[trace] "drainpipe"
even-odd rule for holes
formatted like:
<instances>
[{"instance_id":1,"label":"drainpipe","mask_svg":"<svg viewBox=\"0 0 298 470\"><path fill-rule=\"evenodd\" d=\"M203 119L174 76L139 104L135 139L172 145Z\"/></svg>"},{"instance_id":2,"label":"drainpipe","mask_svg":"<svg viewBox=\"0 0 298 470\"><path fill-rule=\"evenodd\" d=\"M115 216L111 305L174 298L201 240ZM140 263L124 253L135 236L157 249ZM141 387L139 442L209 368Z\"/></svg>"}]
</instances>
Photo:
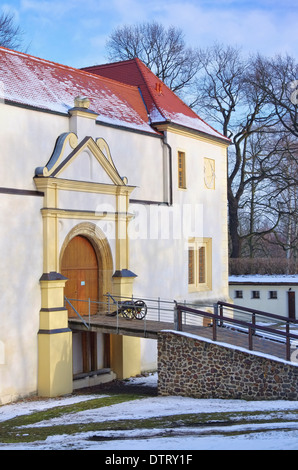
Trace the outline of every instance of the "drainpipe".
<instances>
[{"instance_id":1,"label":"drainpipe","mask_svg":"<svg viewBox=\"0 0 298 470\"><path fill-rule=\"evenodd\" d=\"M168 205L171 206L173 205L173 190L172 171L172 149L170 145L169 145L167 141L167 138L166 131L163 138L163 141L164 145L168 148L169 160L169 166L168 170L169 176L168 174L169 188L169 198Z\"/></svg>"}]
</instances>

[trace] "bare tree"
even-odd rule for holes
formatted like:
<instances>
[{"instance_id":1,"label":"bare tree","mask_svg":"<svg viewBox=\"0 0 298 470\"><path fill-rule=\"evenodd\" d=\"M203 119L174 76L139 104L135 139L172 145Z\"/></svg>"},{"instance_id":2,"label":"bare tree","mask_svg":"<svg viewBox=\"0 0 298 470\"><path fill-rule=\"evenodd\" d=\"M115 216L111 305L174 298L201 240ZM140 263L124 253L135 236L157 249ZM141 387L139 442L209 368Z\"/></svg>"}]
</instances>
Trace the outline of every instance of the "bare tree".
<instances>
[{"instance_id":1,"label":"bare tree","mask_svg":"<svg viewBox=\"0 0 298 470\"><path fill-rule=\"evenodd\" d=\"M23 37L23 32L19 26L15 24L15 18L13 13L8 12L0 14L0 46L1 46L16 50L21 48Z\"/></svg>"},{"instance_id":2,"label":"bare tree","mask_svg":"<svg viewBox=\"0 0 298 470\"><path fill-rule=\"evenodd\" d=\"M258 55L255 61L256 72L255 77L258 87L266 93L268 102L274 107L275 112L285 129L296 137L298 137L298 65L294 59L288 55L284 56L278 56L272 59L263 57Z\"/></svg>"},{"instance_id":3,"label":"bare tree","mask_svg":"<svg viewBox=\"0 0 298 470\"><path fill-rule=\"evenodd\" d=\"M295 156L297 152L297 145L292 137L275 128L264 140L264 135L255 134L250 142L252 157L252 161L247 170L254 175L256 160L265 155L261 165L266 176L262 181L254 180L244 195L240 206L241 216L241 230L240 237L245 242L242 247L242 256L261 257L285 253L287 259L297 259L297 230L298 226L297 217L297 174L298 168Z\"/></svg>"},{"instance_id":4,"label":"bare tree","mask_svg":"<svg viewBox=\"0 0 298 470\"><path fill-rule=\"evenodd\" d=\"M228 194L229 228L231 251L230 258L239 258L241 254L241 243L244 238L252 235L249 231L245 233L240 226L240 214L249 195L251 205L250 210L255 207L254 202L257 187L270 177L270 162L275 154L275 147L268 147L268 138L278 121L273 108L268 104L267 95L251 78L256 73L253 61L243 59L240 49L233 47L226 47L216 44L210 48L200 52L202 70L197 82L197 92L198 102L207 112L207 117L216 123L221 125L223 134L230 138L232 142L228 152ZM258 136L258 146L253 145L254 136ZM262 232L266 233L274 228L276 221L274 221L274 225ZM250 228L255 235L256 227L250 224Z\"/></svg>"},{"instance_id":5,"label":"bare tree","mask_svg":"<svg viewBox=\"0 0 298 470\"><path fill-rule=\"evenodd\" d=\"M190 85L194 77L198 70L198 59L195 50L189 47L186 47L182 31L172 26L167 29L162 25L156 22L149 22L131 26L126 25L117 28L111 35L107 43L108 57L109 61L129 60L128 59L138 58L151 70L172 90L176 92L180 92Z\"/></svg>"},{"instance_id":6,"label":"bare tree","mask_svg":"<svg viewBox=\"0 0 298 470\"><path fill-rule=\"evenodd\" d=\"M204 49L199 50L198 55L201 73L197 76L195 93L196 99L193 103L194 107L199 106L198 113L204 110L206 118L209 119L222 128L222 131L225 136L231 138L234 132L233 129L236 122L234 119L236 111L243 100L244 96L243 89L243 78L245 70L248 65L242 60L240 48L232 47L224 47L216 43L214 46Z\"/></svg>"},{"instance_id":7,"label":"bare tree","mask_svg":"<svg viewBox=\"0 0 298 470\"><path fill-rule=\"evenodd\" d=\"M286 152L285 139L288 135L298 136L297 120L298 106L298 69L294 59L289 57L270 59L259 56L244 59L239 48L217 44L203 50L196 51L186 47L181 30L172 27L167 30L155 22L132 26L124 26L114 31L108 43L109 60L125 60L138 57L175 92L188 92L184 99L211 123L220 128L223 134L231 139L232 144L228 152L228 200L231 258L238 258L243 254L242 245L251 258L270 243L274 243L288 254L298 252L292 248L297 241L297 222L292 218L297 216L297 205L293 201L293 191L297 184L297 152L291 152L291 173L295 172L295 178L290 177L284 166ZM291 196L291 204L286 204ZM284 237L285 230L288 235Z\"/></svg>"}]
</instances>

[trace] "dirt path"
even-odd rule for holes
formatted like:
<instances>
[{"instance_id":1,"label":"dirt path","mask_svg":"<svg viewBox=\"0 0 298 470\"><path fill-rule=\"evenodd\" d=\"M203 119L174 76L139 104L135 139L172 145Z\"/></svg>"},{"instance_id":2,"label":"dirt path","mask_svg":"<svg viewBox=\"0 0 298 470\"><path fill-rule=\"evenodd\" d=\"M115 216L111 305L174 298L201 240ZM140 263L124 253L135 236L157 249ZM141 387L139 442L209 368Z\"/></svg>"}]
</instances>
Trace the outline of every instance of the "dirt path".
<instances>
[{"instance_id":1,"label":"dirt path","mask_svg":"<svg viewBox=\"0 0 298 470\"><path fill-rule=\"evenodd\" d=\"M144 376L144 384L141 380L140 381L141 377L138 378L138 383L134 383L130 380L115 380L109 383L101 384L91 387L80 389L72 393L76 395L97 394L109 393L114 394L136 394L148 396L157 396L157 386L153 386L152 384L146 384L146 376Z\"/></svg>"}]
</instances>

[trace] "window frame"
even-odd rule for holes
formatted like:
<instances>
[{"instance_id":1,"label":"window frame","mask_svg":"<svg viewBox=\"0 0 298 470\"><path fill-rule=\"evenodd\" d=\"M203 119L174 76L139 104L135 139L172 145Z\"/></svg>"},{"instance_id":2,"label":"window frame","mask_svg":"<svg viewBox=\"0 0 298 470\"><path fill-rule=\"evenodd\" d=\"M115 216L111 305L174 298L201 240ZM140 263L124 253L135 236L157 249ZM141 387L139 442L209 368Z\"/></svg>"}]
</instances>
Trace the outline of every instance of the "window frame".
<instances>
[{"instance_id":1,"label":"window frame","mask_svg":"<svg viewBox=\"0 0 298 470\"><path fill-rule=\"evenodd\" d=\"M273 300L277 300L278 298L278 291L276 290L272 290L268 291L268 299Z\"/></svg>"},{"instance_id":2,"label":"window frame","mask_svg":"<svg viewBox=\"0 0 298 470\"><path fill-rule=\"evenodd\" d=\"M188 292L194 292L212 290L212 238L190 238L188 244ZM192 253L192 260L190 264L190 253Z\"/></svg>"},{"instance_id":3,"label":"window frame","mask_svg":"<svg viewBox=\"0 0 298 470\"><path fill-rule=\"evenodd\" d=\"M234 293L234 298L237 299L243 299L243 290L235 290Z\"/></svg>"},{"instance_id":4,"label":"window frame","mask_svg":"<svg viewBox=\"0 0 298 470\"><path fill-rule=\"evenodd\" d=\"M257 300L261 298L260 291L261 290L252 290L251 293L251 298L255 300Z\"/></svg>"},{"instance_id":5,"label":"window frame","mask_svg":"<svg viewBox=\"0 0 298 470\"><path fill-rule=\"evenodd\" d=\"M187 189L186 182L186 155L184 151L180 150L178 150L177 159L177 165L178 189Z\"/></svg>"}]
</instances>

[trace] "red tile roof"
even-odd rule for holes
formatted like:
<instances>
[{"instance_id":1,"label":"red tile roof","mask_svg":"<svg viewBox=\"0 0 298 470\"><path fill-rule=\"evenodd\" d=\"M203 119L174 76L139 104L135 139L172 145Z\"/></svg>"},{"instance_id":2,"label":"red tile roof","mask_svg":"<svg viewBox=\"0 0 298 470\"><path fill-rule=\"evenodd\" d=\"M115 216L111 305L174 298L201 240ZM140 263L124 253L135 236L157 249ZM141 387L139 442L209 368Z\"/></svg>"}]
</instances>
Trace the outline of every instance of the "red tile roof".
<instances>
[{"instance_id":1,"label":"red tile roof","mask_svg":"<svg viewBox=\"0 0 298 470\"><path fill-rule=\"evenodd\" d=\"M69 109L74 107L74 98L79 95L88 97L90 101L90 109L94 111L99 115L97 119L106 123L123 126L156 134L148 121L147 110L137 87L119 82L80 70L45 60L26 54L0 47L0 98L12 102L50 111L59 112L67 114Z\"/></svg>"},{"instance_id":2,"label":"red tile roof","mask_svg":"<svg viewBox=\"0 0 298 470\"><path fill-rule=\"evenodd\" d=\"M176 95L148 68L138 58L114 63L89 67L82 69L99 75L117 80L130 85L139 86L150 117L151 122L153 125L158 123L169 122L207 134L224 140L229 142L229 140L209 125L203 120Z\"/></svg>"},{"instance_id":3,"label":"red tile roof","mask_svg":"<svg viewBox=\"0 0 298 470\"><path fill-rule=\"evenodd\" d=\"M0 47L0 98L8 101L41 109L67 114L69 109L74 106L74 98L79 95L88 97L90 101L90 109L98 114L97 120L106 123L157 134L153 124L168 122L198 131L207 135L229 141L205 122L181 100L138 59L85 68L81 70L52 62L23 53Z\"/></svg>"}]
</instances>

